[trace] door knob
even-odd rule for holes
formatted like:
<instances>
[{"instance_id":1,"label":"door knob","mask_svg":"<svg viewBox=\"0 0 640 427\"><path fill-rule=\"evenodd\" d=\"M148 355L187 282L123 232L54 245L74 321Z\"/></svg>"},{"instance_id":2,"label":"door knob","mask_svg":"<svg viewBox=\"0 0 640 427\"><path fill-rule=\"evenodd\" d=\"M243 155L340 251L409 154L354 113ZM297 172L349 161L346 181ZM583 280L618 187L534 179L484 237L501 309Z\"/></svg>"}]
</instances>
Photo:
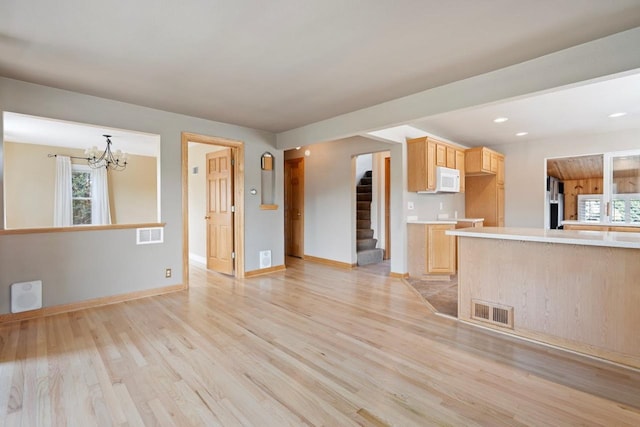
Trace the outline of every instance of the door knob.
<instances>
[{"instance_id":1,"label":"door knob","mask_svg":"<svg viewBox=\"0 0 640 427\"><path fill-rule=\"evenodd\" d=\"M205 219L210 219L210 215L209 217L208 215L203 218Z\"/></svg>"}]
</instances>

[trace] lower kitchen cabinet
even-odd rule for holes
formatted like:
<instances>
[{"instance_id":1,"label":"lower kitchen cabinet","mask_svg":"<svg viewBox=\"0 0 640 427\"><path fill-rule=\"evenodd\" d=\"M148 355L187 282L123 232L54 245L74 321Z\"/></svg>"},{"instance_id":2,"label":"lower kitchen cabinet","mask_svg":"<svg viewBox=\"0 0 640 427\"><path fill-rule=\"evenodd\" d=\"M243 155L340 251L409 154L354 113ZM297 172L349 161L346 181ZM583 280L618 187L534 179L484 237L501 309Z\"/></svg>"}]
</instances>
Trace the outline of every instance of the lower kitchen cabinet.
<instances>
[{"instance_id":1,"label":"lower kitchen cabinet","mask_svg":"<svg viewBox=\"0 0 640 427\"><path fill-rule=\"evenodd\" d=\"M456 242L455 237L447 235L445 231L455 229L455 223L441 224L443 223L424 224L419 223L415 224L408 224L408 268L410 277L422 277L426 276L448 280L450 276L456 273Z\"/></svg>"},{"instance_id":2,"label":"lower kitchen cabinet","mask_svg":"<svg viewBox=\"0 0 640 427\"><path fill-rule=\"evenodd\" d=\"M426 264L427 264L426 274L455 274L455 269L456 265L455 260L455 237L444 234L447 230L451 230L455 228L455 224L434 224L426 226L427 252Z\"/></svg>"}]
</instances>

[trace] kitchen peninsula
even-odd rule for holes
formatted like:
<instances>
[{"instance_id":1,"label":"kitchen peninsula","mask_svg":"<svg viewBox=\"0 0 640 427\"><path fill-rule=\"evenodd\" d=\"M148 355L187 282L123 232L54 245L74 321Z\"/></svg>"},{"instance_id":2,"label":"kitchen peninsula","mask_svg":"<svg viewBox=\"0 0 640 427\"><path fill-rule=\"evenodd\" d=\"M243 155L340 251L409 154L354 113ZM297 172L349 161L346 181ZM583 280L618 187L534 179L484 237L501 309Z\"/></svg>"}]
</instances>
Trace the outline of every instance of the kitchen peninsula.
<instances>
[{"instance_id":1,"label":"kitchen peninsula","mask_svg":"<svg viewBox=\"0 0 640 427\"><path fill-rule=\"evenodd\" d=\"M460 320L606 359L640 369L640 336L637 332L640 316L640 233L617 232L552 230L520 228L484 227L450 230L445 233L458 237L458 278L459 290L458 315Z\"/></svg>"}]
</instances>

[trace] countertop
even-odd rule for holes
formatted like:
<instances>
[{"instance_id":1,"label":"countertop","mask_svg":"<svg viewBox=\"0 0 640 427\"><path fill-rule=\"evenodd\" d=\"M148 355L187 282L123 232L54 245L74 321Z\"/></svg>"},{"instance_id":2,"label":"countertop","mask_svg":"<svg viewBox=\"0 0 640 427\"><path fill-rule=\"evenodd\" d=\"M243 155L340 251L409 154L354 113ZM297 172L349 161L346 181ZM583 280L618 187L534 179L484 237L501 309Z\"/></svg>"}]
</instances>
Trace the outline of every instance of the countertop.
<instances>
[{"instance_id":1,"label":"countertop","mask_svg":"<svg viewBox=\"0 0 640 427\"><path fill-rule=\"evenodd\" d=\"M564 244L640 249L640 233L618 232L594 231L552 230L533 228L493 227L482 227L480 228L471 228L451 230L446 231L447 235L493 239L512 240Z\"/></svg>"},{"instance_id":2,"label":"countertop","mask_svg":"<svg viewBox=\"0 0 640 427\"><path fill-rule=\"evenodd\" d=\"M407 220L407 224L455 224L459 222L468 222L475 223L484 221L484 218L450 218L452 219L432 220L418 220L420 219L412 220Z\"/></svg>"},{"instance_id":3,"label":"countertop","mask_svg":"<svg viewBox=\"0 0 640 427\"><path fill-rule=\"evenodd\" d=\"M562 225L576 225L591 226L598 227L596 226L609 227L640 227L640 223L633 224L625 223L615 223L609 222L605 223L584 221L570 220L566 220L562 221Z\"/></svg>"}]
</instances>

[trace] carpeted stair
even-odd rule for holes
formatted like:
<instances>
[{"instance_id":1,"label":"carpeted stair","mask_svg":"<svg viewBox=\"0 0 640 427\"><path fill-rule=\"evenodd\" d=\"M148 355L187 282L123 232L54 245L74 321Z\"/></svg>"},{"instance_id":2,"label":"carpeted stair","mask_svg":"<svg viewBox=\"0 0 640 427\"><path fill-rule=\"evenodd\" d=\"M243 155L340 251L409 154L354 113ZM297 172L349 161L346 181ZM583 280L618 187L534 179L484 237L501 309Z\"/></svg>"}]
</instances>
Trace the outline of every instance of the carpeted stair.
<instances>
[{"instance_id":1,"label":"carpeted stair","mask_svg":"<svg viewBox=\"0 0 640 427\"><path fill-rule=\"evenodd\" d=\"M376 248L377 240L373 238L374 232L371 228L371 211L372 189L372 171L367 171L357 186L357 215L356 219L357 257L357 265L365 265L378 263L383 260L383 249Z\"/></svg>"}]
</instances>

